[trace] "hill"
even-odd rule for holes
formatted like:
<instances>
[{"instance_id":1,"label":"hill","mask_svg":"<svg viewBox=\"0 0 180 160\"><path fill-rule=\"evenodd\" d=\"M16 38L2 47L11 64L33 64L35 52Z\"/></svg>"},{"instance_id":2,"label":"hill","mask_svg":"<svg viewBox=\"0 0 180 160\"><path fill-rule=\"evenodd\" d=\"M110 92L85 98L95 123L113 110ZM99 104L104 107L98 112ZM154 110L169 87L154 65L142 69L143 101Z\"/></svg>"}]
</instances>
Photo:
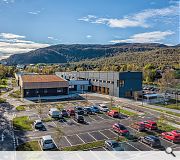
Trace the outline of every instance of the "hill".
<instances>
[{"instance_id":1,"label":"hill","mask_svg":"<svg viewBox=\"0 0 180 160\"><path fill-rule=\"evenodd\" d=\"M110 57L118 55L121 53L127 53L150 51L162 48L170 48L167 46L162 44L156 43L117 43L119 44L109 45L100 45L96 44L92 45L93 44L81 44L63 45L65 44L56 45L31 51L26 53L19 54L15 54L4 60L2 61L6 61L9 65L23 64L27 64L48 63L58 63L77 62L83 60L87 60L95 58L99 58Z\"/></svg>"}]
</instances>

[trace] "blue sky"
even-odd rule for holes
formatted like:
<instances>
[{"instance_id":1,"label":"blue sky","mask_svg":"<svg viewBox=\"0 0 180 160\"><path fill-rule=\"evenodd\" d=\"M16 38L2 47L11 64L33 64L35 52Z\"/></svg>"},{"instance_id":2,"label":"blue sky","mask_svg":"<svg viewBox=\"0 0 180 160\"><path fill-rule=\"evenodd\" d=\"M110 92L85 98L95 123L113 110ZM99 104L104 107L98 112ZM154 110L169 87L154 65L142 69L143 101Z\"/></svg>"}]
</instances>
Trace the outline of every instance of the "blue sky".
<instances>
[{"instance_id":1,"label":"blue sky","mask_svg":"<svg viewBox=\"0 0 180 160\"><path fill-rule=\"evenodd\" d=\"M0 59L7 57L12 54L16 53L20 53L47 46L54 44L88 43L109 44L124 42L128 42L133 43L137 42L141 43L148 42L157 42L172 45L179 44L179 2L175 0L98 0L0 0Z\"/></svg>"}]
</instances>

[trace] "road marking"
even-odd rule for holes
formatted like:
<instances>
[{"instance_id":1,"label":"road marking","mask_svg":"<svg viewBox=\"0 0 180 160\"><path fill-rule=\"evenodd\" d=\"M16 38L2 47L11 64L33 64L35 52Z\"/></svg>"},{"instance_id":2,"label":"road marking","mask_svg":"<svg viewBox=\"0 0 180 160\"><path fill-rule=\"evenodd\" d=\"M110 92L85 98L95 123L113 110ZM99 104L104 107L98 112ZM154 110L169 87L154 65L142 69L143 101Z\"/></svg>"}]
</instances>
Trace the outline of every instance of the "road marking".
<instances>
[{"instance_id":1,"label":"road marking","mask_svg":"<svg viewBox=\"0 0 180 160\"><path fill-rule=\"evenodd\" d=\"M145 143L144 143L140 141L138 142L144 145L153 150L155 150L155 149L151 147Z\"/></svg>"},{"instance_id":2,"label":"road marking","mask_svg":"<svg viewBox=\"0 0 180 160\"><path fill-rule=\"evenodd\" d=\"M98 140L88 132L87 134L91 137L96 141Z\"/></svg>"},{"instance_id":3,"label":"road marking","mask_svg":"<svg viewBox=\"0 0 180 160\"><path fill-rule=\"evenodd\" d=\"M96 116L102 119L105 120L104 118L98 115Z\"/></svg>"},{"instance_id":4,"label":"road marking","mask_svg":"<svg viewBox=\"0 0 180 160\"><path fill-rule=\"evenodd\" d=\"M108 150L104 147L102 148L106 151Z\"/></svg>"},{"instance_id":5,"label":"road marking","mask_svg":"<svg viewBox=\"0 0 180 160\"><path fill-rule=\"evenodd\" d=\"M76 135L83 143L87 143L83 140L82 139L82 138L77 134Z\"/></svg>"},{"instance_id":6,"label":"road marking","mask_svg":"<svg viewBox=\"0 0 180 160\"><path fill-rule=\"evenodd\" d=\"M103 133L101 132L103 131L98 131L98 132L108 139L111 139L108 137Z\"/></svg>"},{"instance_id":7,"label":"road marking","mask_svg":"<svg viewBox=\"0 0 180 160\"><path fill-rule=\"evenodd\" d=\"M38 139L38 143L40 147L41 151L43 151L40 141Z\"/></svg>"},{"instance_id":8,"label":"road marking","mask_svg":"<svg viewBox=\"0 0 180 160\"><path fill-rule=\"evenodd\" d=\"M19 142L17 137L16 139L16 143L18 147L19 146Z\"/></svg>"},{"instance_id":9,"label":"road marking","mask_svg":"<svg viewBox=\"0 0 180 160\"><path fill-rule=\"evenodd\" d=\"M73 146L70 142L66 136L64 136L64 137L70 145L71 146Z\"/></svg>"},{"instance_id":10,"label":"road marking","mask_svg":"<svg viewBox=\"0 0 180 160\"><path fill-rule=\"evenodd\" d=\"M117 133L112 131L112 129L108 129L110 132L117 136L119 136Z\"/></svg>"},{"instance_id":11,"label":"road marking","mask_svg":"<svg viewBox=\"0 0 180 160\"><path fill-rule=\"evenodd\" d=\"M135 149L139 151L142 151L131 144L127 142L126 143Z\"/></svg>"},{"instance_id":12,"label":"road marking","mask_svg":"<svg viewBox=\"0 0 180 160\"><path fill-rule=\"evenodd\" d=\"M88 117L94 121L98 121L96 119L92 118L92 116L90 116Z\"/></svg>"}]
</instances>

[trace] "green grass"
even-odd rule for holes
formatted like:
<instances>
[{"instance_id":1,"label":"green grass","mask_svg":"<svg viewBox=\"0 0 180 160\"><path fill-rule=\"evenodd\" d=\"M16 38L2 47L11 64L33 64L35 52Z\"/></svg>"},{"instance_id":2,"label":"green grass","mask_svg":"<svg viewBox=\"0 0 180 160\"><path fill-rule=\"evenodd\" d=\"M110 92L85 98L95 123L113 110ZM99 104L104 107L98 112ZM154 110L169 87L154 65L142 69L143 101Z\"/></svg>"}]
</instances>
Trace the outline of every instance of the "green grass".
<instances>
[{"instance_id":1,"label":"green grass","mask_svg":"<svg viewBox=\"0 0 180 160\"><path fill-rule=\"evenodd\" d=\"M19 130L27 131L31 131L32 129L32 124L31 126L32 122L33 121L30 121L28 116L23 116L21 117L15 117L13 120L13 125L14 129Z\"/></svg>"},{"instance_id":2,"label":"green grass","mask_svg":"<svg viewBox=\"0 0 180 160\"><path fill-rule=\"evenodd\" d=\"M119 112L120 110L120 113L130 116L135 116L139 114L123 109L120 108L120 109L117 107L113 107L110 109L115 110L117 110Z\"/></svg>"},{"instance_id":3,"label":"green grass","mask_svg":"<svg viewBox=\"0 0 180 160\"><path fill-rule=\"evenodd\" d=\"M178 113L173 112L169 111L167 111L157 108L153 108L146 106L142 106L145 108L151 109L157 111L164 113L165 113L179 117L180 117L180 114Z\"/></svg>"},{"instance_id":4,"label":"green grass","mask_svg":"<svg viewBox=\"0 0 180 160\"><path fill-rule=\"evenodd\" d=\"M0 103L5 103L7 101L5 99L1 98L0 99Z\"/></svg>"},{"instance_id":5,"label":"green grass","mask_svg":"<svg viewBox=\"0 0 180 160\"><path fill-rule=\"evenodd\" d=\"M51 122L53 119L51 117L48 117L41 120L44 122Z\"/></svg>"},{"instance_id":6,"label":"green grass","mask_svg":"<svg viewBox=\"0 0 180 160\"><path fill-rule=\"evenodd\" d=\"M88 143L74 146L68 147L66 147L62 148L62 151L78 151L87 150L98 147L103 147L104 145L104 141L96 141L94 142Z\"/></svg>"},{"instance_id":7,"label":"green grass","mask_svg":"<svg viewBox=\"0 0 180 160\"><path fill-rule=\"evenodd\" d=\"M15 91L8 95L11 97L14 98L21 98L21 95L20 90L16 90L18 91Z\"/></svg>"},{"instance_id":8,"label":"green grass","mask_svg":"<svg viewBox=\"0 0 180 160\"><path fill-rule=\"evenodd\" d=\"M0 82L0 88L7 88L7 79L1 79Z\"/></svg>"},{"instance_id":9,"label":"green grass","mask_svg":"<svg viewBox=\"0 0 180 160\"><path fill-rule=\"evenodd\" d=\"M168 132L174 130L178 130L178 128L177 128L165 123L166 122L162 122L158 121L157 124L159 129L163 131Z\"/></svg>"},{"instance_id":10,"label":"green grass","mask_svg":"<svg viewBox=\"0 0 180 160\"><path fill-rule=\"evenodd\" d=\"M15 108L17 109L15 110L20 111L25 111L26 110L25 106L22 105Z\"/></svg>"},{"instance_id":11,"label":"green grass","mask_svg":"<svg viewBox=\"0 0 180 160\"><path fill-rule=\"evenodd\" d=\"M38 141L29 141L31 142L27 142L18 146L16 149L18 151L41 151L40 145L39 145Z\"/></svg>"}]
</instances>

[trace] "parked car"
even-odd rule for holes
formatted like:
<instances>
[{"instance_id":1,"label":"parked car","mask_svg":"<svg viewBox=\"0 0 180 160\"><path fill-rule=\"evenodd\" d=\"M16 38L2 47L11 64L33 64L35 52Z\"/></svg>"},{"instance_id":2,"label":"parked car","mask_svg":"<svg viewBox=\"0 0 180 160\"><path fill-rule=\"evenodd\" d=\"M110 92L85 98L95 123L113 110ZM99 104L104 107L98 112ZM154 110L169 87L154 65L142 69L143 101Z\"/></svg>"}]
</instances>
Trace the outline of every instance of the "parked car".
<instances>
[{"instance_id":1,"label":"parked car","mask_svg":"<svg viewBox=\"0 0 180 160\"><path fill-rule=\"evenodd\" d=\"M69 116L68 112L64 109L59 113L63 116L61 117L68 117Z\"/></svg>"},{"instance_id":2,"label":"parked car","mask_svg":"<svg viewBox=\"0 0 180 160\"><path fill-rule=\"evenodd\" d=\"M79 123L84 123L85 121L83 116L78 114L75 114L74 120L78 122Z\"/></svg>"},{"instance_id":3,"label":"parked car","mask_svg":"<svg viewBox=\"0 0 180 160\"><path fill-rule=\"evenodd\" d=\"M78 107L80 106L74 108L76 114L77 113L79 115L84 115L84 111L83 107Z\"/></svg>"},{"instance_id":4,"label":"parked car","mask_svg":"<svg viewBox=\"0 0 180 160\"><path fill-rule=\"evenodd\" d=\"M161 146L161 142L159 138L157 136L151 135L147 135L149 136L142 137L140 138L141 142L145 143L151 146L152 147L156 147Z\"/></svg>"},{"instance_id":5,"label":"parked car","mask_svg":"<svg viewBox=\"0 0 180 160\"><path fill-rule=\"evenodd\" d=\"M117 118L119 117L119 115L118 111L114 110L111 110L107 112L107 115L112 117Z\"/></svg>"},{"instance_id":6,"label":"parked car","mask_svg":"<svg viewBox=\"0 0 180 160\"><path fill-rule=\"evenodd\" d=\"M100 113L100 111L99 107L95 106L91 106L92 111L95 113Z\"/></svg>"},{"instance_id":7,"label":"parked car","mask_svg":"<svg viewBox=\"0 0 180 160\"><path fill-rule=\"evenodd\" d=\"M35 120L34 123L34 128L37 129L43 129L44 127L44 125L42 121L40 120Z\"/></svg>"},{"instance_id":8,"label":"parked car","mask_svg":"<svg viewBox=\"0 0 180 160\"><path fill-rule=\"evenodd\" d=\"M69 115L70 116L74 116L75 114L75 113L74 109L68 109L67 111Z\"/></svg>"},{"instance_id":9,"label":"parked car","mask_svg":"<svg viewBox=\"0 0 180 160\"><path fill-rule=\"evenodd\" d=\"M112 127L114 131L122 135L129 135L129 132L125 126L119 123L115 123Z\"/></svg>"},{"instance_id":10,"label":"parked car","mask_svg":"<svg viewBox=\"0 0 180 160\"><path fill-rule=\"evenodd\" d=\"M131 125L132 127L133 128L141 132L144 131L146 131L146 128L144 122L136 122Z\"/></svg>"},{"instance_id":11,"label":"parked car","mask_svg":"<svg viewBox=\"0 0 180 160\"><path fill-rule=\"evenodd\" d=\"M151 130L155 130L158 129L157 124L156 122L149 120L142 122L144 123L146 128Z\"/></svg>"},{"instance_id":12,"label":"parked car","mask_svg":"<svg viewBox=\"0 0 180 160\"><path fill-rule=\"evenodd\" d=\"M104 112L108 112L109 110L109 108L104 104L99 104L99 107L100 111Z\"/></svg>"},{"instance_id":13,"label":"parked car","mask_svg":"<svg viewBox=\"0 0 180 160\"><path fill-rule=\"evenodd\" d=\"M105 143L105 148L111 151L124 151L124 149L121 144L114 140L106 140Z\"/></svg>"},{"instance_id":14,"label":"parked car","mask_svg":"<svg viewBox=\"0 0 180 160\"><path fill-rule=\"evenodd\" d=\"M85 115L92 114L93 114L93 112L91 108L92 107L84 107L84 113Z\"/></svg>"},{"instance_id":15,"label":"parked car","mask_svg":"<svg viewBox=\"0 0 180 160\"><path fill-rule=\"evenodd\" d=\"M51 108L49 111L50 116L53 118L60 118L60 111L56 108Z\"/></svg>"},{"instance_id":16,"label":"parked car","mask_svg":"<svg viewBox=\"0 0 180 160\"><path fill-rule=\"evenodd\" d=\"M41 139L41 146L43 150L47 150L56 148L56 146L53 139L50 135L46 135L48 136L43 136Z\"/></svg>"},{"instance_id":17,"label":"parked car","mask_svg":"<svg viewBox=\"0 0 180 160\"><path fill-rule=\"evenodd\" d=\"M180 130L174 130L170 132L163 132L161 135L163 138L171 141L174 143L179 143L180 141Z\"/></svg>"}]
</instances>

